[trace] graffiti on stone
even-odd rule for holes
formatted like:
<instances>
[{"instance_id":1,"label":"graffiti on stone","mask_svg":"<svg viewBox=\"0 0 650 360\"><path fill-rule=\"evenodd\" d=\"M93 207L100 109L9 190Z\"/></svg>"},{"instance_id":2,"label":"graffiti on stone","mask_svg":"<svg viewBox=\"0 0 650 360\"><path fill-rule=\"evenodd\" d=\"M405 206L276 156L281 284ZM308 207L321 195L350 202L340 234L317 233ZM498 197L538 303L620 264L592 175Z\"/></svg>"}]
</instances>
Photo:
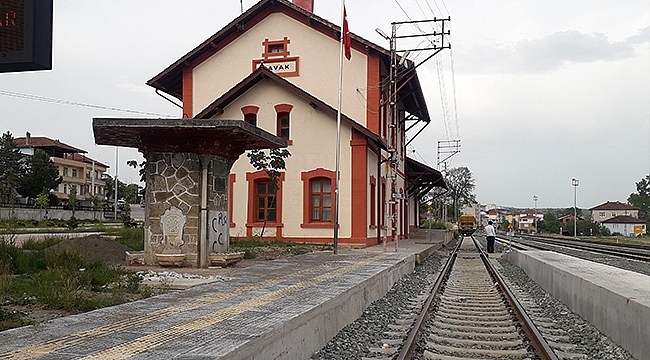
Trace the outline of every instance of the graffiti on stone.
<instances>
[{"instance_id":1,"label":"graffiti on stone","mask_svg":"<svg viewBox=\"0 0 650 360\"><path fill-rule=\"evenodd\" d=\"M227 211L209 211L209 248L211 253L220 253L227 252L229 247L229 219Z\"/></svg>"}]
</instances>

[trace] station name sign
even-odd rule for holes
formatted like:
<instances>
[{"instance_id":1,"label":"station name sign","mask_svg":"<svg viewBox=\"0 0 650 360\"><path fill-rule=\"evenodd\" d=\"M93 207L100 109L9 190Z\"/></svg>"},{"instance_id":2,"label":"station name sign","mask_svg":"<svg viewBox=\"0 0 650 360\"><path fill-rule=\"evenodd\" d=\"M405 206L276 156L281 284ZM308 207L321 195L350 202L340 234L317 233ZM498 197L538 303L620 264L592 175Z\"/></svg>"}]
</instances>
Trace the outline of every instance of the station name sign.
<instances>
[{"instance_id":1,"label":"station name sign","mask_svg":"<svg viewBox=\"0 0 650 360\"><path fill-rule=\"evenodd\" d=\"M52 34L53 0L0 0L0 72L14 72L40 70L50 70L52 66Z\"/></svg>"}]
</instances>

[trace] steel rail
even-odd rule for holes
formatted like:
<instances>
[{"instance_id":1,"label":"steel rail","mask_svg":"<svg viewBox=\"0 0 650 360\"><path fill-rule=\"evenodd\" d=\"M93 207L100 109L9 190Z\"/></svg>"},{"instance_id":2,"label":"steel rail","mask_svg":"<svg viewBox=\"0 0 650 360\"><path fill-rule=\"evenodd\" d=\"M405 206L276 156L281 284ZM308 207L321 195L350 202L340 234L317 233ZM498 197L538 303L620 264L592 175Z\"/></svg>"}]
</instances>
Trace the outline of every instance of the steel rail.
<instances>
[{"instance_id":1,"label":"steel rail","mask_svg":"<svg viewBox=\"0 0 650 360\"><path fill-rule=\"evenodd\" d=\"M580 250L621 257L623 258L646 262L650 262L650 254L639 252L634 251L635 248L612 244L603 244L591 242L587 243L582 241L579 243L573 243L562 240L542 237L525 236L521 238L531 241L535 241L540 243L563 247ZM620 247L620 250L616 249L608 248L602 246Z\"/></svg>"},{"instance_id":2,"label":"steel rail","mask_svg":"<svg viewBox=\"0 0 650 360\"><path fill-rule=\"evenodd\" d=\"M420 314L416 320L405 341L396 359L399 360L413 359L419 337L419 336L424 329L435 299L449 275L453 267L453 265L457 257L462 241L459 241L455 249L446 262L433 287L431 292L424 305Z\"/></svg>"},{"instance_id":3,"label":"steel rail","mask_svg":"<svg viewBox=\"0 0 650 360\"><path fill-rule=\"evenodd\" d=\"M482 248L478 244L476 240L472 237L476 246L479 250L480 256L492 278L496 281L498 287L500 287L506 300L512 309L523 329L531 345L535 350L537 356L542 360L558 360L558 358L534 324L532 320L525 311L505 282L503 278L493 266L488 259Z\"/></svg>"}]
</instances>

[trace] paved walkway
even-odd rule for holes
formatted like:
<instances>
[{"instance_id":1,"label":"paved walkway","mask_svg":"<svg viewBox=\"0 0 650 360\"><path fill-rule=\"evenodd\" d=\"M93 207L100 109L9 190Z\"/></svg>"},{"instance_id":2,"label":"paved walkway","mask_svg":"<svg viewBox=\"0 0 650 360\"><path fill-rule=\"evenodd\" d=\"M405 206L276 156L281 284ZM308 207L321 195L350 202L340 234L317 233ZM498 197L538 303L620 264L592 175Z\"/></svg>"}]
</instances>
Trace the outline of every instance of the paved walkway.
<instances>
[{"instance_id":1,"label":"paved walkway","mask_svg":"<svg viewBox=\"0 0 650 360\"><path fill-rule=\"evenodd\" d=\"M279 359L306 358L323 346L346 325L356 319L369 304L383 296L397 280L413 270L417 257L425 257L442 243L425 243L420 239L400 241L398 252L390 242L385 252L381 245L355 250L341 250L336 256L330 251L317 252L265 262L231 272L217 280L179 292L173 292L147 299L77 315L56 319L45 324L14 329L0 333L0 359L168 359Z\"/></svg>"}]
</instances>

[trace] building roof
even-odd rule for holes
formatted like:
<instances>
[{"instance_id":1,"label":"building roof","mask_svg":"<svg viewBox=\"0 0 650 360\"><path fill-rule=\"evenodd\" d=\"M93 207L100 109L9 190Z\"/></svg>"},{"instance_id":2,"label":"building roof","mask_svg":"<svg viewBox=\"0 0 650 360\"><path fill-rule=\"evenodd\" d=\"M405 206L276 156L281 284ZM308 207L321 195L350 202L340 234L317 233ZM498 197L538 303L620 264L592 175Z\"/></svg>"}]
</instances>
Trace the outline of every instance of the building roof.
<instances>
[{"instance_id":1,"label":"building roof","mask_svg":"<svg viewBox=\"0 0 650 360\"><path fill-rule=\"evenodd\" d=\"M293 93L307 101L314 109L318 108L333 117L337 117L337 109L271 71L264 66L260 66L248 76L210 104L203 110L196 115L193 119L208 119L217 114L222 113L224 108L230 103L238 98L247 91L263 80L269 80L283 88ZM387 146L382 138L365 127L344 114L341 114L341 120L349 125L355 130L361 133L371 140L378 147L386 150Z\"/></svg>"},{"instance_id":2,"label":"building roof","mask_svg":"<svg viewBox=\"0 0 650 360\"><path fill-rule=\"evenodd\" d=\"M65 154L65 158L90 164L94 164L93 163L97 166L103 167L105 168L109 168L110 166L93 159L86 156L82 154L76 153L68 153L70 154Z\"/></svg>"},{"instance_id":3,"label":"building roof","mask_svg":"<svg viewBox=\"0 0 650 360\"><path fill-rule=\"evenodd\" d=\"M13 139L18 148L34 148L43 150L52 156L62 157L62 154L67 153L87 153L87 151L79 149L61 142L57 139L55 140L45 137L34 137L31 136L27 137L20 137Z\"/></svg>"},{"instance_id":4,"label":"building roof","mask_svg":"<svg viewBox=\"0 0 650 360\"><path fill-rule=\"evenodd\" d=\"M429 192L433 187L439 187L444 189L448 189L443 176L439 171L434 169L415 160L407 157L405 171L408 184L406 192L409 196L413 195L417 198L421 198L425 194Z\"/></svg>"},{"instance_id":5,"label":"building roof","mask_svg":"<svg viewBox=\"0 0 650 360\"><path fill-rule=\"evenodd\" d=\"M638 218L626 215L619 215L612 218L602 221L602 223L606 223L631 224L642 224L646 223L642 220Z\"/></svg>"},{"instance_id":6,"label":"building roof","mask_svg":"<svg viewBox=\"0 0 650 360\"><path fill-rule=\"evenodd\" d=\"M219 156L235 160L246 150L268 148L279 148L287 146L287 141L241 120L183 119L125 119L93 118L93 129L96 143L102 145L112 145L137 148L146 155L151 152L192 153Z\"/></svg>"},{"instance_id":7,"label":"building roof","mask_svg":"<svg viewBox=\"0 0 650 360\"><path fill-rule=\"evenodd\" d=\"M340 32L340 27L286 0L262 0L235 19L223 28L154 77L146 82L147 84L170 95L182 100L182 81L184 69L195 66L222 49L272 13L283 13L292 18L305 24L338 41ZM430 123L430 118L424 97L416 71L412 70L408 75L407 82L399 89L399 95L407 112L418 119ZM360 37L350 32L351 46L356 50L366 53L376 52L387 66L390 66L390 52L386 49Z\"/></svg>"},{"instance_id":8,"label":"building roof","mask_svg":"<svg viewBox=\"0 0 650 360\"><path fill-rule=\"evenodd\" d=\"M622 203L618 201L614 202L607 201L607 202L594 207L590 209L588 209L592 211L597 210L639 210L639 208L628 204Z\"/></svg>"}]
</instances>

